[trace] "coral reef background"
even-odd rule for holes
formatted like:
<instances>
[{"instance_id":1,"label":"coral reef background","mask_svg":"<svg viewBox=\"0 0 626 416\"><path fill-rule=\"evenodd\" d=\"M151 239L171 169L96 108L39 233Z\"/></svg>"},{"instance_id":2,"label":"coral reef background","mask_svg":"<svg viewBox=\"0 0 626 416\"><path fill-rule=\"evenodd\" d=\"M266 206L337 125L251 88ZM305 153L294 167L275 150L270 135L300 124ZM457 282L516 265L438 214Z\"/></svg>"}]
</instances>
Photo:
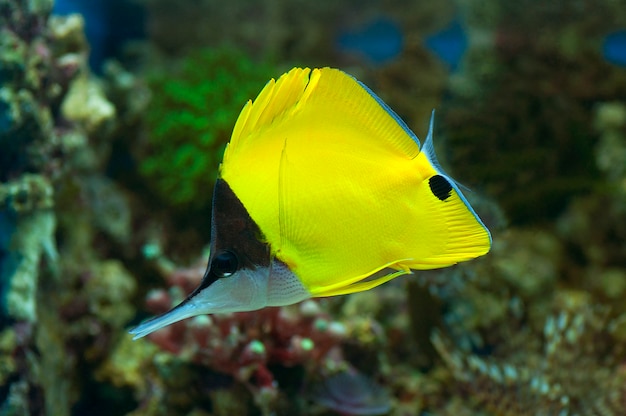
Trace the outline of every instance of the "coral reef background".
<instances>
[{"instance_id":1,"label":"coral reef background","mask_svg":"<svg viewBox=\"0 0 626 416\"><path fill-rule=\"evenodd\" d=\"M626 407L626 1L449 0L438 2L373 1L315 2L306 1L122 0L0 0L0 415L361 415L624 415ZM241 107L268 81L294 66L335 66L353 74L382 97L423 138L432 108L436 108L436 144L445 169L474 191L467 196L493 233L493 249L486 257L452 268L402 277L369 292L249 313L197 317L168 327L144 340L132 341L127 329L152 314L164 311L191 291L203 275L210 232L210 194L222 152Z\"/></svg>"}]
</instances>

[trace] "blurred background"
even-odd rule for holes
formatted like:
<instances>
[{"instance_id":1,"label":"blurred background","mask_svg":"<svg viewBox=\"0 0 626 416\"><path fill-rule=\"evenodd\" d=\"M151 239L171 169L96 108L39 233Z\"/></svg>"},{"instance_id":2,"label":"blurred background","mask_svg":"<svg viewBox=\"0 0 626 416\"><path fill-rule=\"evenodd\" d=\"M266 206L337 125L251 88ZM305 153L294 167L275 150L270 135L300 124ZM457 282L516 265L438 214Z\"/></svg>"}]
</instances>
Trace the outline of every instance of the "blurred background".
<instances>
[{"instance_id":1,"label":"blurred background","mask_svg":"<svg viewBox=\"0 0 626 416\"><path fill-rule=\"evenodd\" d=\"M560 0L551 2L491 0L400 1L204 0L0 0L0 415L471 415L622 415L626 413L626 0ZM493 249L487 256L459 266L402 277L371 291L257 312L194 318L133 343L126 330L149 316L167 310L196 286L205 271L209 238L212 188L223 152L241 107L265 85L293 67L337 67L355 76L382 98L423 141L431 112L435 108L435 144L442 167L470 190L465 194L493 234Z\"/></svg>"}]
</instances>

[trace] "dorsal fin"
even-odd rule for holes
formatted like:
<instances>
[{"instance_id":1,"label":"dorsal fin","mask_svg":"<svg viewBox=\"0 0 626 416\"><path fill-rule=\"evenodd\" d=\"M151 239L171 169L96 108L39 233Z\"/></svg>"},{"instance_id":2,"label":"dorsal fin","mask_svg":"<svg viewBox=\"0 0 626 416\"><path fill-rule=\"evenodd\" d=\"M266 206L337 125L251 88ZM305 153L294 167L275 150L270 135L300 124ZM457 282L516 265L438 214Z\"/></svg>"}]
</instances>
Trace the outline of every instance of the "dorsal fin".
<instances>
[{"instance_id":1,"label":"dorsal fin","mask_svg":"<svg viewBox=\"0 0 626 416\"><path fill-rule=\"evenodd\" d=\"M244 107L236 123L224 156L224 163L227 163L230 156L238 147L245 146L247 139L251 137L252 133L264 128L271 124L276 119L295 106L298 101L302 99L303 94L310 82L310 68L294 68L276 81L272 78L265 86L254 101L249 100Z\"/></svg>"},{"instance_id":2,"label":"dorsal fin","mask_svg":"<svg viewBox=\"0 0 626 416\"><path fill-rule=\"evenodd\" d=\"M399 150L411 157L415 157L419 152L419 140L399 117L378 97L370 89L347 74L337 69L325 68L311 70L307 68L294 68L276 81L272 80L268 82L256 99L247 102L237 121L224 157L224 164L228 163L230 158L242 147L259 144L254 142L253 136L257 137L264 130L275 126L287 117L295 112L312 98L320 109L335 113L345 111L345 116L376 133L371 136L385 141L378 144ZM324 123L323 110L320 115L320 123ZM359 103L359 107L353 107L352 103Z\"/></svg>"},{"instance_id":3,"label":"dorsal fin","mask_svg":"<svg viewBox=\"0 0 626 416\"><path fill-rule=\"evenodd\" d=\"M435 110L433 109L431 113L431 117L429 123L429 127L427 136L425 140L424 147L422 148L422 152L426 153L427 156L434 168L440 173L444 173L437 159L434 147L433 136L434 124L434 120Z\"/></svg>"}]
</instances>

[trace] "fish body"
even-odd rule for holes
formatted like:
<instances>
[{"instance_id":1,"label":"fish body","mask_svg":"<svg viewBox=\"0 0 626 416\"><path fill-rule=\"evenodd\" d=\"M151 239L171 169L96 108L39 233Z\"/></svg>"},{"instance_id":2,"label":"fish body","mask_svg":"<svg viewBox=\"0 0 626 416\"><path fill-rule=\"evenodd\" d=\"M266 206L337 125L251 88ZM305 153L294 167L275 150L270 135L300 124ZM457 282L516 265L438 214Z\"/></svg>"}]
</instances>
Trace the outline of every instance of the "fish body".
<instances>
[{"instance_id":1,"label":"fish body","mask_svg":"<svg viewBox=\"0 0 626 416\"><path fill-rule=\"evenodd\" d=\"M452 179L442 171L436 160L432 142L432 120L424 147L400 118L368 88L349 75L337 69L325 68L313 70L294 68L276 81L271 80L256 98L245 105L236 123L222 162L213 197L211 252L208 268L201 284L187 299L167 313L144 323L131 331L138 338L176 321L199 314L244 311L296 303L307 298L338 295L367 290L413 270L432 269L448 266L486 254L491 244L490 234Z\"/></svg>"}]
</instances>

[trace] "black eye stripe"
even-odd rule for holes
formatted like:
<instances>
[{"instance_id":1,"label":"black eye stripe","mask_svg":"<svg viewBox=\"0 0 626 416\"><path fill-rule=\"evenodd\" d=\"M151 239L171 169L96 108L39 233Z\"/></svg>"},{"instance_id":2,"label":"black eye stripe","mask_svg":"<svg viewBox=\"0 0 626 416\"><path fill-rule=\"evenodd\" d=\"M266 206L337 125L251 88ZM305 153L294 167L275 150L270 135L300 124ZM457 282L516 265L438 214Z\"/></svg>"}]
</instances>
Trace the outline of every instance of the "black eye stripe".
<instances>
[{"instance_id":1,"label":"black eye stripe","mask_svg":"<svg viewBox=\"0 0 626 416\"><path fill-rule=\"evenodd\" d=\"M216 254L211 263L210 268L211 273L220 278L228 277L237 271L239 267L239 262L237 257L234 252L229 251L225 250Z\"/></svg>"}]
</instances>

